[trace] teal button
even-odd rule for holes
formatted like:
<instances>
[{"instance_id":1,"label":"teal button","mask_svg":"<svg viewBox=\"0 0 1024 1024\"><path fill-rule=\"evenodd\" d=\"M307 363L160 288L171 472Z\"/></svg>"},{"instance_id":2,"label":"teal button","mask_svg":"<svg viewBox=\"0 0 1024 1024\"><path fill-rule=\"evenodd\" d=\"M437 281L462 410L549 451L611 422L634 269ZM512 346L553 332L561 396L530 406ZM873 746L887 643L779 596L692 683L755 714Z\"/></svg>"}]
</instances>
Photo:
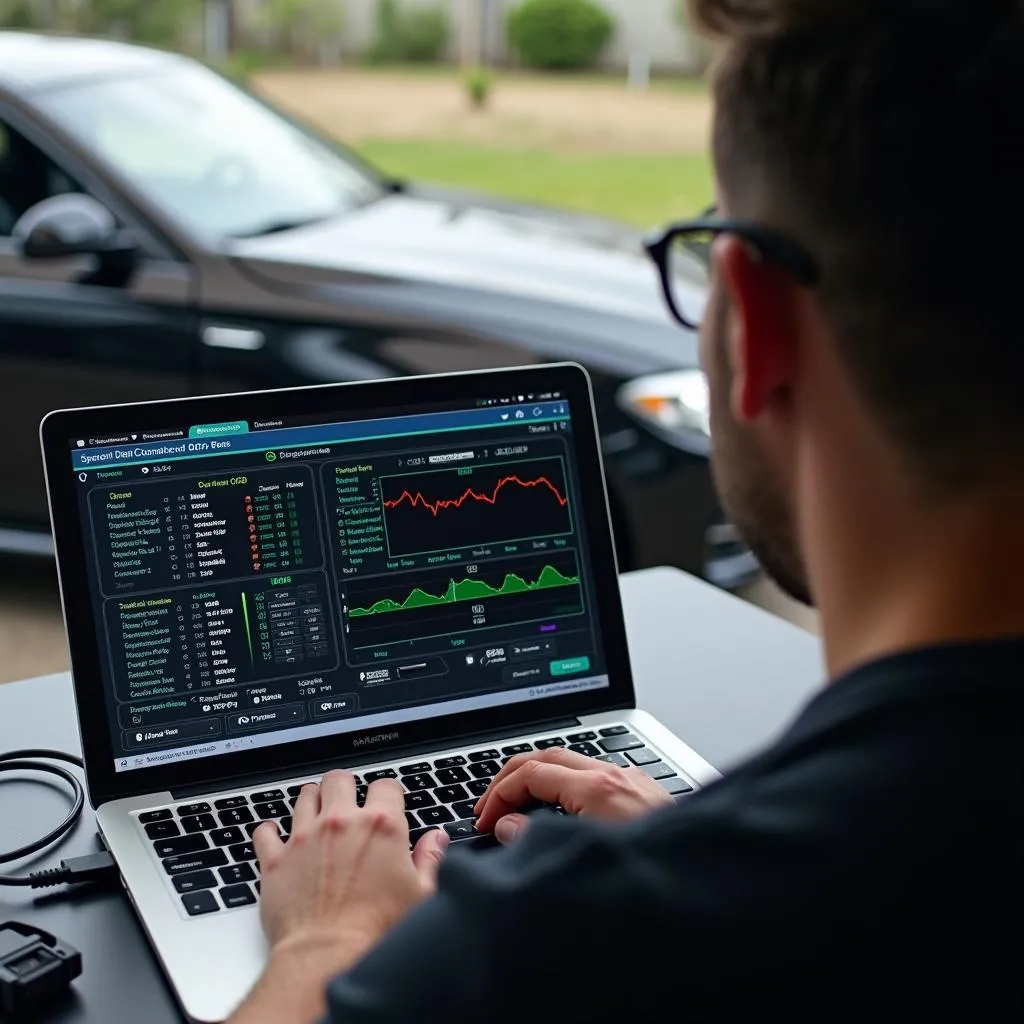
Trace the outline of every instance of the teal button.
<instances>
[{"instance_id":1,"label":"teal button","mask_svg":"<svg viewBox=\"0 0 1024 1024\"><path fill-rule=\"evenodd\" d=\"M235 421L233 422L192 426L189 431L189 438L199 438L226 436L249 433L247 421Z\"/></svg>"},{"instance_id":2,"label":"teal button","mask_svg":"<svg viewBox=\"0 0 1024 1024\"><path fill-rule=\"evenodd\" d=\"M591 663L589 657L580 657L551 662L550 667L551 675L557 677L583 673L589 671Z\"/></svg>"}]
</instances>

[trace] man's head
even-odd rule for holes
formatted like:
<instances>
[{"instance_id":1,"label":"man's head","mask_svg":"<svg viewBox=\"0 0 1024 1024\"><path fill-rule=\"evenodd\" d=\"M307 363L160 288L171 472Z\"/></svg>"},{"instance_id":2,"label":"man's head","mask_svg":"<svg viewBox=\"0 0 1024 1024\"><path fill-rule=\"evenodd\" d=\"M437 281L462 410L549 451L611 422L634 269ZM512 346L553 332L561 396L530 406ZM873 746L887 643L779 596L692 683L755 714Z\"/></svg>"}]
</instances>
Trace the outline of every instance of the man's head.
<instances>
[{"instance_id":1,"label":"man's head","mask_svg":"<svg viewBox=\"0 0 1024 1024\"><path fill-rule=\"evenodd\" d=\"M886 469L926 504L940 505L1021 476L1024 456L1024 332L1018 324L1018 306L1024 296L1024 152L1018 139L1024 100L1024 0L691 0L692 19L721 44L713 82L716 113L713 144L721 213L773 228L802 245L818 264L820 284L806 289L732 235L714 247L715 280L701 345L711 390L716 476L728 509L772 574L797 597L809 597L800 530L822 480L823 453L833 450L852 474ZM852 516L871 515L870 507L849 508Z\"/></svg>"}]
</instances>

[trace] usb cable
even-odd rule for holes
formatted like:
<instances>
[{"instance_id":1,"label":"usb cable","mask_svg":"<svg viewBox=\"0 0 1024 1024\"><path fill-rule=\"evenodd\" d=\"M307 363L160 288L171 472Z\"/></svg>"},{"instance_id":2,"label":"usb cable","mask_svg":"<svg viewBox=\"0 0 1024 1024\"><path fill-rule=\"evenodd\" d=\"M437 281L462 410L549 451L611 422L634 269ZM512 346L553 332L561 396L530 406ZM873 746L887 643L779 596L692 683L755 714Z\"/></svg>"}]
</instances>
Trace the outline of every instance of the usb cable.
<instances>
[{"instance_id":1,"label":"usb cable","mask_svg":"<svg viewBox=\"0 0 1024 1024\"><path fill-rule=\"evenodd\" d=\"M60 824L40 839L13 850L0 852L0 866L20 860L47 849L63 840L79 820L84 807L85 797L83 786L75 774L57 762L63 762L80 768L84 765L80 758L63 752L41 749L27 749L0 754L0 772L29 772L49 774L56 777L68 785L72 798L71 810ZM60 861L60 867L42 870L25 876L0 875L0 886L19 886L35 888L49 888L64 884L74 884L101 879L116 874L116 868L112 857L105 852Z\"/></svg>"}]
</instances>

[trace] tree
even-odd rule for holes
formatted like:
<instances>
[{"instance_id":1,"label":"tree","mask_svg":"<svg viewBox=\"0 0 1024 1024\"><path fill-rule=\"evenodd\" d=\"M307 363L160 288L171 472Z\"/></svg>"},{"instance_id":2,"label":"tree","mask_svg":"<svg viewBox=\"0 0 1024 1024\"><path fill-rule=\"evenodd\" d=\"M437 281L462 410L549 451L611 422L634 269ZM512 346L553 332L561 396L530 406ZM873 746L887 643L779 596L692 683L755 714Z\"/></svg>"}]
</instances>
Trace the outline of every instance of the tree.
<instances>
[{"instance_id":1,"label":"tree","mask_svg":"<svg viewBox=\"0 0 1024 1024\"><path fill-rule=\"evenodd\" d=\"M274 39L274 47L304 58L313 57L324 63L331 50L337 51L345 28L346 16L344 0L268 0L264 9L265 24Z\"/></svg>"}]
</instances>

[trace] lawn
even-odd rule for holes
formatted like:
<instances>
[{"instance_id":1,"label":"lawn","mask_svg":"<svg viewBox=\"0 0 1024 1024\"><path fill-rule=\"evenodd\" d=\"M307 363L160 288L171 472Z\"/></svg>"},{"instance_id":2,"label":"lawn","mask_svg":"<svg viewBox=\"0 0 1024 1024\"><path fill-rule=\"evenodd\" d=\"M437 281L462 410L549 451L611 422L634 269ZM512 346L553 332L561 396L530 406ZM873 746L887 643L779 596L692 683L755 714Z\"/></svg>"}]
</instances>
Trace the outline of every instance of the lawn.
<instances>
[{"instance_id":1,"label":"lawn","mask_svg":"<svg viewBox=\"0 0 1024 1024\"><path fill-rule=\"evenodd\" d=\"M360 154L390 175L475 189L513 199L608 216L646 228L693 214L710 203L712 190L708 159L701 154L686 152L632 153L561 151L555 149L511 148L465 142L418 140L366 140L354 146Z\"/></svg>"}]
</instances>

